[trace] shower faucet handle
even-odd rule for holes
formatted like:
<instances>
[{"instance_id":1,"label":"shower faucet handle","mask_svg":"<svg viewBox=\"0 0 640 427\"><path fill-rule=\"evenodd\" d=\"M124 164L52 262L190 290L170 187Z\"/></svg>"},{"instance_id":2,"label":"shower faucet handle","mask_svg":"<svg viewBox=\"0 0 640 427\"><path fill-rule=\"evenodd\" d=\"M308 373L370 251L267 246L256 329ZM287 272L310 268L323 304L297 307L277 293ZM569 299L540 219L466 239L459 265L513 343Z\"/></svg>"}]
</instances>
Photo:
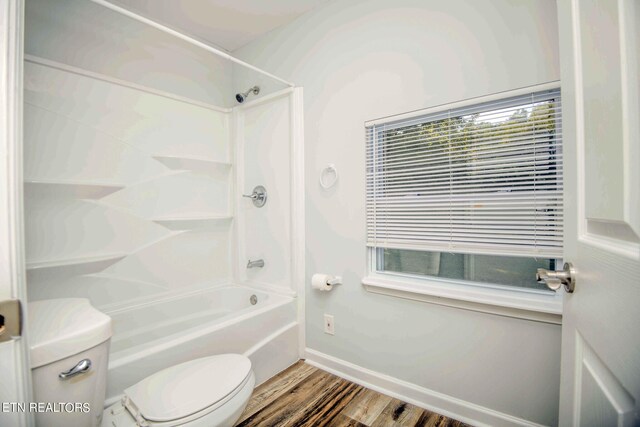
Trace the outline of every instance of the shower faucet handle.
<instances>
[{"instance_id":1,"label":"shower faucet handle","mask_svg":"<svg viewBox=\"0 0 640 427\"><path fill-rule=\"evenodd\" d=\"M243 193L242 197L249 198L253 201L254 206L259 207L257 208L263 207L266 203L267 198L267 194L266 190L263 186L259 185L253 189L253 193L248 195Z\"/></svg>"},{"instance_id":2,"label":"shower faucet handle","mask_svg":"<svg viewBox=\"0 0 640 427\"><path fill-rule=\"evenodd\" d=\"M263 259L259 259L254 261L249 260L246 267L247 269L259 267L257 268L263 268L265 264Z\"/></svg>"}]
</instances>

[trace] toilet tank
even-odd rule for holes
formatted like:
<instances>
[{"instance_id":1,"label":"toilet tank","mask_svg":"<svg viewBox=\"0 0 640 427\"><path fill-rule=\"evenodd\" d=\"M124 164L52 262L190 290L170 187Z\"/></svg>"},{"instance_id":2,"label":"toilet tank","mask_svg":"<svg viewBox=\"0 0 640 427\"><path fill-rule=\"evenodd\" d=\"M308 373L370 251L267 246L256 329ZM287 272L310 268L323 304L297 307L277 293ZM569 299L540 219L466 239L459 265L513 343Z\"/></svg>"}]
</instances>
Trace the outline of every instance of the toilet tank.
<instances>
[{"instance_id":1,"label":"toilet tank","mask_svg":"<svg viewBox=\"0 0 640 427\"><path fill-rule=\"evenodd\" d=\"M87 299L79 298L67 298L29 302L28 307L28 333L34 398L31 411L35 414L36 426L49 427L94 427L100 425L105 399L109 344L112 331L110 317L92 307Z\"/></svg>"}]
</instances>

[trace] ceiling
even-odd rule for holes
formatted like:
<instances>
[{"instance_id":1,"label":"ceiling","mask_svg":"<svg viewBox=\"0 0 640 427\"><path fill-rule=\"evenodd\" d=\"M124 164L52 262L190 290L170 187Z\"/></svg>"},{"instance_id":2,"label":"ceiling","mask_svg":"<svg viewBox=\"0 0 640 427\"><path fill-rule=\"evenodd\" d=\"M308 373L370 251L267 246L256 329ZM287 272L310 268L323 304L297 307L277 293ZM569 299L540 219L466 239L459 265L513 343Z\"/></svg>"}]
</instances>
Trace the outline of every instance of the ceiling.
<instances>
[{"instance_id":1,"label":"ceiling","mask_svg":"<svg viewBox=\"0 0 640 427\"><path fill-rule=\"evenodd\" d=\"M329 0L185 0L181 1L169 0L110 0L111 3L119 5L129 10L179 31L219 47L230 52L258 38L269 31L293 21L295 18Z\"/></svg>"}]
</instances>

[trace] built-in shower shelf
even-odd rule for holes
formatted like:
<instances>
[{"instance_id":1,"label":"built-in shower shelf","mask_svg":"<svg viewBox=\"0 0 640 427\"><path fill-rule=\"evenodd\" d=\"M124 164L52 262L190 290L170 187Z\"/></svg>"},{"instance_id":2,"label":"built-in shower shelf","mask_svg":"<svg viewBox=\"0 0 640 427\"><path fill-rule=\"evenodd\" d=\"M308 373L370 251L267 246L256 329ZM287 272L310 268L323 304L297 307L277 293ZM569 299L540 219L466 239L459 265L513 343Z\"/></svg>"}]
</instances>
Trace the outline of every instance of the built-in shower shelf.
<instances>
[{"instance_id":1,"label":"built-in shower shelf","mask_svg":"<svg viewBox=\"0 0 640 427\"><path fill-rule=\"evenodd\" d=\"M226 215L195 214L193 215L180 215L152 218L153 221L172 230L185 230L199 228L207 228L221 223L230 222L233 217Z\"/></svg>"},{"instance_id":2,"label":"built-in shower shelf","mask_svg":"<svg viewBox=\"0 0 640 427\"><path fill-rule=\"evenodd\" d=\"M98 272L119 261L127 256L127 254L121 253L108 254L80 257L68 258L54 260L27 262L27 272L31 274L38 273L50 273L63 271L67 273L75 275L82 274L89 274Z\"/></svg>"},{"instance_id":3,"label":"built-in shower shelf","mask_svg":"<svg viewBox=\"0 0 640 427\"><path fill-rule=\"evenodd\" d=\"M58 197L71 197L83 199L99 199L126 187L121 184L111 183L91 182L69 181L35 180L27 178L24 182L26 194L43 194L52 195Z\"/></svg>"},{"instance_id":4,"label":"built-in shower shelf","mask_svg":"<svg viewBox=\"0 0 640 427\"><path fill-rule=\"evenodd\" d=\"M153 156L153 158L171 169L178 170L187 170L198 173L203 173L208 174L224 172L228 171L231 167L231 163L227 162L213 160L204 158L192 157L166 156Z\"/></svg>"}]
</instances>

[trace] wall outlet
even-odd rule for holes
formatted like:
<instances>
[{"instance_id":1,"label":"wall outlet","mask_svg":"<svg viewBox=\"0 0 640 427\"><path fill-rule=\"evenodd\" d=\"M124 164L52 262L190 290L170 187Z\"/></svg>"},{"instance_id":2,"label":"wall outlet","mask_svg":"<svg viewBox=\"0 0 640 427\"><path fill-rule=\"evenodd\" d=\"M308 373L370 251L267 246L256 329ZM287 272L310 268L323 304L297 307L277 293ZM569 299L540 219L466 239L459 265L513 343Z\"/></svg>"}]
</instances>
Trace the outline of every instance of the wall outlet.
<instances>
[{"instance_id":1,"label":"wall outlet","mask_svg":"<svg viewBox=\"0 0 640 427\"><path fill-rule=\"evenodd\" d=\"M324 332L331 335L334 335L335 331L334 326L334 316L332 315L325 314L324 317Z\"/></svg>"}]
</instances>

